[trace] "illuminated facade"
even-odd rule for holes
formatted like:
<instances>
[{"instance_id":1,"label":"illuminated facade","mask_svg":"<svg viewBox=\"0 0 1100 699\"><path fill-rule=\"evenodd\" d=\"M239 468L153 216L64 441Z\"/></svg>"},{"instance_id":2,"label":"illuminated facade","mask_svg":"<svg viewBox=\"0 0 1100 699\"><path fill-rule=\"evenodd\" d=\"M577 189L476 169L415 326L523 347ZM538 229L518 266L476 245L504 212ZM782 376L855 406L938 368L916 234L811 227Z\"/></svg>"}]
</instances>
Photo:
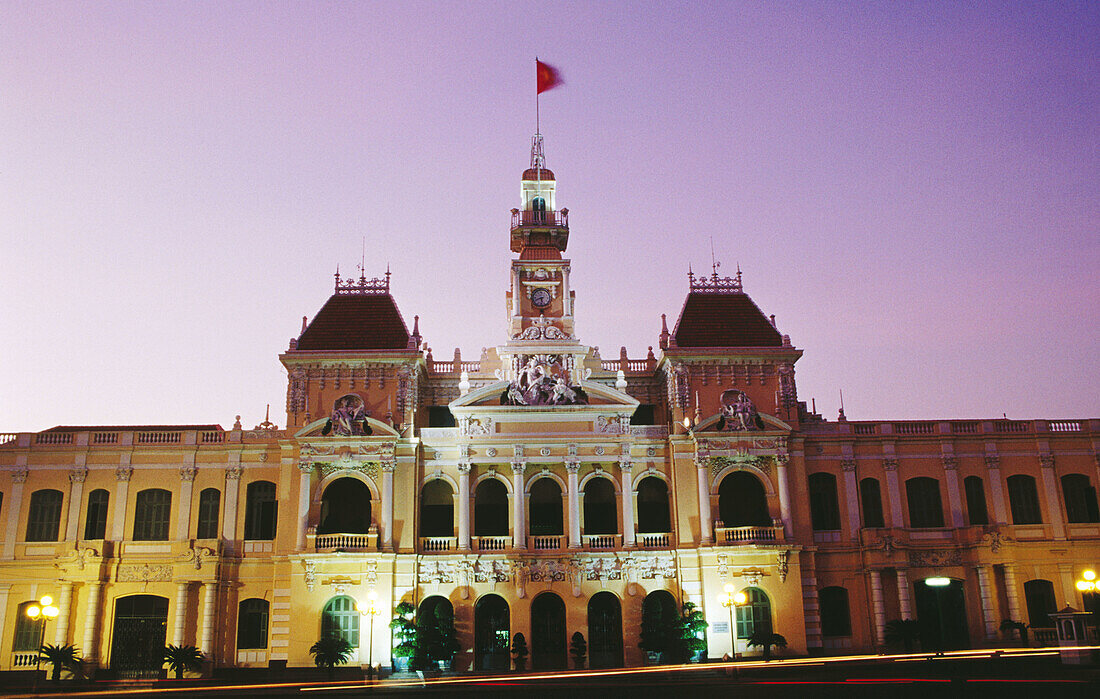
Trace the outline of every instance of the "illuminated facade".
<instances>
[{"instance_id":1,"label":"illuminated facade","mask_svg":"<svg viewBox=\"0 0 1100 699\"><path fill-rule=\"evenodd\" d=\"M61 614L45 628L45 642L75 643L92 667L131 677L157 671L153 652L165 643L198 645L214 669L312 666L309 647L325 632L341 633L356 647L353 663L390 662L392 608L411 601L425 618L453 609L459 647L455 669L506 669L510 636L524 633L534 668L565 667L568 637L583 633L592 667L643 664L639 641L643 604L673 612L690 600L706 614L709 657L748 653L747 636L769 628L785 636L791 654L866 651L884 647L888 620L919 619L925 645L956 647L1002 644L1001 620L1029 621L1042 641L1048 611L1091 604L1072 585L1083 569L1100 564L1100 528L1095 485L1100 476L1100 420L825 421L798 400L794 367L802 353L746 295L740 278L692 277L679 318L643 359L603 358L577 338L570 275L568 210L557 206L554 174L544 167L537 136L530 169L523 173L521 207L512 211L505 338L474 359L435 360L414 326L410 331L389 291L389 278L337 280L334 294L280 357L288 373L287 426L86 426L0 436L0 629L0 669L32 666L38 630L23 612L29 602L50 593ZM728 585L747 596L735 616L722 604ZM378 600L379 617L361 615L369 597Z\"/></svg>"}]
</instances>

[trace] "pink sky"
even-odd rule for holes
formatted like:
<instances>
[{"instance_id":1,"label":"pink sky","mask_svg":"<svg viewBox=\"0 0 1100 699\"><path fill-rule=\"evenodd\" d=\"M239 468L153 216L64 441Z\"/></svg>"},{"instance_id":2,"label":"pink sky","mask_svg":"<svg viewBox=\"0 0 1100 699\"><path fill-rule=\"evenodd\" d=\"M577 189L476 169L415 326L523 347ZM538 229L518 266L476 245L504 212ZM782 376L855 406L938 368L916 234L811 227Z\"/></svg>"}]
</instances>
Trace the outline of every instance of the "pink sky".
<instances>
[{"instance_id":1,"label":"pink sky","mask_svg":"<svg viewBox=\"0 0 1100 699\"><path fill-rule=\"evenodd\" d=\"M365 238L368 277L392 268L394 297L410 325L415 313L437 359L504 341L509 222L534 127L534 56L559 67L567 84L542 96L547 163L559 177L559 205L569 207L579 338L613 357L623 344L634 358L656 343L662 311L673 323L686 294L688 265L710 272L710 237L726 274L740 261L747 291L806 354L797 366L799 395L832 419L842 388L850 419L1008 417L1079 418L1098 416L1100 324L1100 4L706 3L145 3L5 2L0 7L0 320L6 334L0 367L0 432L44 429L57 424L195 423L263 420L264 404L284 423L285 375L276 356L331 294L334 267L353 273Z\"/></svg>"}]
</instances>

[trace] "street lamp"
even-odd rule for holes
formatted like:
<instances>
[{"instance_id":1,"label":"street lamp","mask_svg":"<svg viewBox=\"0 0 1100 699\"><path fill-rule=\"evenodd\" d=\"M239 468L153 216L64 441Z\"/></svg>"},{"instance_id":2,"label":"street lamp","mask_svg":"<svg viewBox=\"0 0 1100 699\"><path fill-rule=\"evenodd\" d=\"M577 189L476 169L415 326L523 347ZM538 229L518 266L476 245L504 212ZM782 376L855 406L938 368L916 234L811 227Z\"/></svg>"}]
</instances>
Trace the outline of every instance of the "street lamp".
<instances>
[{"instance_id":1,"label":"street lamp","mask_svg":"<svg viewBox=\"0 0 1100 699\"><path fill-rule=\"evenodd\" d=\"M737 592L732 584L726 584L724 587L724 593L722 596L722 605L729 610L730 620L731 649L732 653L731 660L736 658L736 640L735 609L745 604L747 600L747 595L743 592Z\"/></svg>"},{"instance_id":2,"label":"street lamp","mask_svg":"<svg viewBox=\"0 0 1100 699\"><path fill-rule=\"evenodd\" d=\"M29 605L26 609L27 616L38 624L39 629L38 642L36 650L36 663L34 679L34 691L37 691L37 685L39 677L41 654L44 638L45 624L47 620L56 618L59 614L59 609L53 605L52 597L45 595L35 604Z\"/></svg>"},{"instance_id":3,"label":"street lamp","mask_svg":"<svg viewBox=\"0 0 1100 699\"><path fill-rule=\"evenodd\" d=\"M1082 579L1076 580L1076 588L1083 593L1094 592L1100 592L1100 584L1096 580L1096 573L1092 570L1085 570L1082 574Z\"/></svg>"},{"instance_id":4,"label":"street lamp","mask_svg":"<svg viewBox=\"0 0 1100 699\"><path fill-rule=\"evenodd\" d=\"M373 680L374 667L373 666L373 620L375 616L379 615L383 612L377 605L377 601L375 592L371 591L368 596L366 608L362 607L356 602L356 610L363 616L367 618L369 626L368 639L368 680Z\"/></svg>"}]
</instances>

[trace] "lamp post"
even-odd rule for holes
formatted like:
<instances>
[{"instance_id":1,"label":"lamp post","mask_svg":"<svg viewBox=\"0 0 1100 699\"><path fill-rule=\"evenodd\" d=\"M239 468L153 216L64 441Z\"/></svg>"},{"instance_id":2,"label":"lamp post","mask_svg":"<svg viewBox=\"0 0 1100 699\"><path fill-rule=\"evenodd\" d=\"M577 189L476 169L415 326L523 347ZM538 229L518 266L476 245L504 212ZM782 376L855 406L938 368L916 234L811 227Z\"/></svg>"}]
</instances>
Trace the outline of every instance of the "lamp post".
<instances>
[{"instance_id":1,"label":"lamp post","mask_svg":"<svg viewBox=\"0 0 1100 699\"><path fill-rule=\"evenodd\" d=\"M1081 578L1075 582L1077 590L1082 593L1082 601L1084 602L1085 610L1091 612L1094 625L1100 634L1100 581L1097 580L1097 575L1095 571L1089 569L1082 572ZM1092 609L1088 609L1089 605L1086 596L1091 595Z\"/></svg>"},{"instance_id":2,"label":"lamp post","mask_svg":"<svg viewBox=\"0 0 1100 699\"><path fill-rule=\"evenodd\" d=\"M732 584L726 584L724 587L724 593L721 599L722 605L729 610L730 620L731 650L732 651L731 660L736 659L736 639L735 610L746 603L747 597L744 592L737 592Z\"/></svg>"},{"instance_id":3,"label":"lamp post","mask_svg":"<svg viewBox=\"0 0 1100 699\"><path fill-rule=\"evenodd\" d=\"M36 649L36 661L33 690L36 693L40 670L41 650L44 639L45 624L47 620L57 618L60 609L53 605L52 597L45 595L35 604L29 605L26 610L26 615L37 623L39 632L38 643Z\"/></svg>"},{"instance_id":4,"label":"lamp post","mask_svg":"<svg viewBox=\"0 0 1100 699\"><path fill-rule=\"evenodd\" d=\"M373 664L373 618L383 612L378 608L376 596L375 592L371 591L368 596L366 608L361 607L357 602L356 608L359 613L368 620L369 629L368 634L368 680L373 680L374 669Z\"/></svg>"}]
</instances>

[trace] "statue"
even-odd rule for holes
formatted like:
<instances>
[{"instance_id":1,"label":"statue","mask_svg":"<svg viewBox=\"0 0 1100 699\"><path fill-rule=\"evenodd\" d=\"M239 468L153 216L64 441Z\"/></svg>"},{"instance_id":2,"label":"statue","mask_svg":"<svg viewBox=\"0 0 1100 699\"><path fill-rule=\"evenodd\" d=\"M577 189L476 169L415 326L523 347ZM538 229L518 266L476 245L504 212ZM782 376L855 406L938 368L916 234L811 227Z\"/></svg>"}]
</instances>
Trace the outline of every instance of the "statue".
<instances>
[{"instance_id":1,"label":"statue","mask_svg":"<svg viewBox=\"0 0 1100 699\"><path fill-rule=\"evenodd\" d=\"M372 430L367 421L367 413L362 399L358 395L350 394L335 400L334 408L330 418L322 429L321 435L327 436L331 434L335 436L367 436L372 434Z\"/></svg>"},{"instance_id":2,"label":"statue","mask_svg":"<svg viewBox=\"0 0 1100 699\"><path fill-rule=\"evenodd\" d=\"M737 431L746 431L763 429L764 425L753 403L744 391L733 389L722 392L721 401L720 419L718 425L718 430Z\"/></svg>"}]
</instances>

